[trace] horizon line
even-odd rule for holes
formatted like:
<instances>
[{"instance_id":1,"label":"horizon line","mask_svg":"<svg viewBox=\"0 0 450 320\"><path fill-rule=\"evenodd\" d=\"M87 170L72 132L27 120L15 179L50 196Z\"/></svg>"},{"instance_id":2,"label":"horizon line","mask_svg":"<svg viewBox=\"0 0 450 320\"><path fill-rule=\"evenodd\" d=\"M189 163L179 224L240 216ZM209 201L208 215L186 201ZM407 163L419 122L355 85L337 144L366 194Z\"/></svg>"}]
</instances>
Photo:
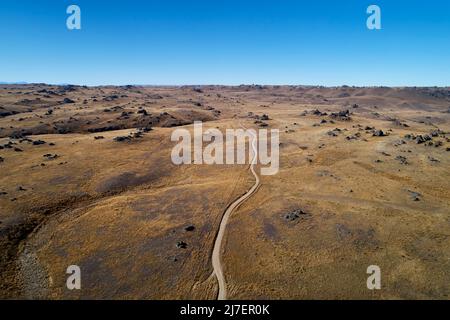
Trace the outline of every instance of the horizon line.
<instances>
[{"instance_id":1,"label":"horizon line","mask_svg":"<svg viewBox=\"0 0 450 320\"><path fill-rule=\"evenodd\" d=\"M125 87L129 86L140 87L240 87L244 86L267 87L304 87L337 88L444 88L449 89L450 85L395 85L391 86L387 85L353 85L349 84L333 85L309 84L264 84L252 83L230 84L153 84L97 84L93 85L74 83L60 83L38 82L32 82L20 81L10 82L0 81L0 85L36 85L59 86L74 86L95 88L96 87Z\"/></svg>"}]
</instances>

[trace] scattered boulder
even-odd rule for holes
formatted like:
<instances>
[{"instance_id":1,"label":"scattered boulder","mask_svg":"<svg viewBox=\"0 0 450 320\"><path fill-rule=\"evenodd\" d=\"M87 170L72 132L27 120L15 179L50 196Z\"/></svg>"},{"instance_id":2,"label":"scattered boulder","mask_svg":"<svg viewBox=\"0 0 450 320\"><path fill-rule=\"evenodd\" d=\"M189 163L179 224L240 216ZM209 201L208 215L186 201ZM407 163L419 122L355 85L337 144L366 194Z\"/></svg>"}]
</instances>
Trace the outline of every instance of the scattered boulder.
<instances>
[{"instance_id":1,"label":"scattered boulder","mask_svg":"<svg viewBox=\"0 0 450 320\"><path fill-rule=\"evenodd\" d=\"M434 137L438 137L442 135L444 135L447 133L439 129L435 129L437 130L432 130L430 133L431 136Z\"/></svg>"},{"instance_id":2,"label":"scattered boulder","mask_svg":"<svg viewBox=\"0 0 450 320\"><path fill-rule=\"evenodd\" d=\"M342 130L338 128L336 128L332 130L327 132L327 135L335 137L342 132Z\"/></svg>"},{"instance_id":3,"label":"scattered boulder","mask_svg":"<svg viewBox=\"0 0 450 320\"><path fill-rule=\"evenodd\" d=\"M176 244L177 249L178 248L185 249L187 248L187 243L183 241L178 241Z\"/></svg>"},{"instance_id":4,"label":"scattered boulder","mask_svg":"<svg viewBox=\"0 0 450 320\"><path fill-rule=\"evenodd\" d=\"M395 140L394 145L396 147L407 143L405 142L407 141L405 141L401 139L396 141Z\"/></svg>"},{"instance_id":5,"label":"scattered boulder","mask_svg":"<svg viewBox=\"0 0 450 320\"><path fill-rule=\"evenodd\" d=\"M24 133L20 132L14 132L9 135L10 140L11 139L15 139L17 140L26 138Z\"/></svg>"},{"instance_id":6,"label":"scattered boulder","mask_svg":"<svg viewBox=\"0 0 450 320\"><path fill-rule=\"evenodd\" d=\"M408 190L407 190L410 194L412 200L415 201L420 201L422 196L420 193L414 191Z\"/></svg>"},{"instance_id":7,"label":"scattered boulder","mask_svg":"<svg viewBox=\"0 0 450 320\"><path fill-rule=\"evenodd\" d=\"M70 104L75 103L75 101L69 98L63 98L65 99L61 102L64 104Z\"/></svg>"},{"instance_id":8,"label":"scattered boulder","mask_svg":"<svg viewBox=\"0 0 450 320\"><path fill-rule=\"evenodd\" d=\"M145 109L140 109L142 110L138 110L137 113L139 114L143 114L145 117L146 115L147 117L148 113Z\"/></svg>"},{"instance_id":9,"label":"scattered boulder","mask_svg":"<svg viewBox=\"0 0 450 320\"><path fill-rule=\"evenodd\" d=\"M428 135L420 135L416 137L415 140L417 144L421 144L431 140L432 138Z\"/></svg>"},{"instance_id":10,"label":"scattered boulder","mask_svg":"<svg viewBox=\"0 0 450 320\"><path fill-rule=\"evenodd\" d=\"M316 109L311 112L313 115L321 116L324 116L328 114L326 112L322 112L318 109Z\"/></svg>"},{"instance_id":11,"label":"scattered boulder","mask_svg":"<svg viewBox=\"0 0 450 320\"><path fill-rule=\"evenodd\" d=\"M57 154L46 154L42 156L45 158L47 159L45 160L53 160L59 157Z\"/></svg>"},{"instance_id":12,"label":"scattered boulder","mask_svg":"<svg viewBox=\"0 0 450 320\"><path fill-rule=\"evenodd\" d=\"M296 209L284 215L285 220L290 221L294 221L300 218L309 216L309 214L300 209Z\"/></svg>"},{"instance_id":13,"label":"scattered boulder","mask_svg":"<svg viewBox=\"0 0 450 320\"><path fill-rule=\"evenodd\" d=\"M46 144L46 142L42 140L36 140L31 143L36 146L37 145L41 145Z\"/></svg>"},{"instance_id":14,"label":"scattered boulder","mask_svg":"<svg viewBox=\"0 0 450 320\"><path fill-rule=\"evenodd\" d=\"M119 96L117 95L109 95L111 96L107 96L102 99L105 101L113 101L119 98Z\"/></svg>"},{"instance_id":15,"label":"scattered boulder","mask_svg":"<svg viewBox=\"0 0 450 320\"><path fill-rule=\"evenodd\" d=\"M395 157L397 158L394 158L400 162L400 164L404 165L408 165L409 164L406 157L402 156L398 155L400 156Z\"/></svg>"},{"instance_id":16,"label":"scattered boulder","mask_svg":"<svg viewBox=\"0 0 450 320\"><path fill-rule=\"evenodd\" d=\"M357 132L356 134L352 135L346 137L346 140L350 141L353 140L357 140L359 136Z\"/></svg>"},{"instance_id":17,"label":"scattered boulder","mask_svg":"<svg viewBox=\"0 0 450 320\"><path fill-rule=\"evenodd\" d=\"M347 110L336 112L338 113L331 113L330 117L337 120L341 120L346 121L351 120L350 113L350 112L347 108Z\"/></svg>"},{"instance_id":18,"label":"scattered boulder","mask_svg":"<svg viewBox=\"0 0 450 320\"><path fill-rule=\"evenodd\" d=\"M376 130L373 132L373 136L380 137L386 136L386 132L385 134L380 128L380 130Z\"/></svg>"},{"instance_id":19,"label":"scattered boulder","mask_svg":"<svg viewBox=\"0 0 450 320\"><path fill-rule=\"evenodd\" d=\"M435 162L441 162L439 160L429 155L428 158L429 161L437 163Z\"/></svg>"},{"instance_id":20,"label":"scattered boulder","mask_svg":"<svg viewBox=\"0 0 450 320\"><path fill-rule=\"evenodd\" d=\"M118 136L113 139L113 140L117 142L131 141L131 137L129 136Z\"/></svg>"},{"instance_id":21,"label":"scattered boulder","mask_svg":"<svg viewBox=\"0 0 450 320\"><path fill-rule=\"evenodd\" d=\"M406 124L401 122L400 120L396 119L392 119L393 124L400 127L404 127L406 128L410 126Z\"/></svg>"},{"instance_id":22,"label":"scattered boulder","mask_svg":"<svg viewBox=\"0 0 450 320\"><path fill-rule=\"evenodd\" d=\"M186 231L191 232L189 231L194 231L195 230L195 226L194 225L191 225L187 226L183 229Z\"/></svg>"}]
</instances>

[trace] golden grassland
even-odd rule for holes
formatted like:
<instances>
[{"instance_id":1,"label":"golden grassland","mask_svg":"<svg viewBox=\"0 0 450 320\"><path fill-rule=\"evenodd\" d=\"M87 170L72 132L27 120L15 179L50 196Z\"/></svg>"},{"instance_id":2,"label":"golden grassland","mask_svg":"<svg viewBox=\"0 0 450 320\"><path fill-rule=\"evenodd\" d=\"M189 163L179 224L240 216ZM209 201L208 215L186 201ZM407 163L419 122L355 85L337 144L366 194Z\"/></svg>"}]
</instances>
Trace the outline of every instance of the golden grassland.
<instances>
[{"instance_id":1,"label":"golden grassland","mask_svg":"<svg viewBox=\"0 0 450 320\"><path fill-rule=\"evenodd\" d=\"M241 127L258 128L265 122L268 127L280 129L280 172L272 176L262 176L260 189L231 215L223 244L222 262L230 299L448 299L450 294L450 133L450 97L448 88L336 88L275 86L203 87L88 87L33 85L6 85L0 87L0 165L0 298L103 299L215 299L218 289L211 263L211 253L222 216L227 206L249 189L254 181L247 165L173 165L170 158L174 142L169 141L172 131L179 126L191 130L194 119L204 121L204 126L222 130ZM82 290L66 289L66 268L73 264L80 266L82 273ZM379 265L382 271L382 290L372 291L366 287L368 265ZM299 209L305 213L294 219L286 219L286 214ZM427 142L417 144L415 136L430 136ZM113 139L131 134L132 138L119 142ZM331 115L349 109L348 116ZM186 248L176 247L179 241L186 242ZM265 113L271 120L257 120ZM184 229L189 225L196 227L191 232ZM376 136L379 129L386 135Z\"/></svg>"}]
</instances>

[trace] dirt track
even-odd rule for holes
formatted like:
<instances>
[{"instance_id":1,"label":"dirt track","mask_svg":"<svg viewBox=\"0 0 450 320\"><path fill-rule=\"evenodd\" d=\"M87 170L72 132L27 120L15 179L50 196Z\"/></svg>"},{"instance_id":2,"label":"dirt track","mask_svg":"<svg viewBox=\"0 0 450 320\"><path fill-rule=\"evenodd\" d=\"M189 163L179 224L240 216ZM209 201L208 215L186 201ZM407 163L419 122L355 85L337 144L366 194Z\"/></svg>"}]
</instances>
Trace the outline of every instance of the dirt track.
<instances>
[{"instance_id":1,"label":"dirt track","mask_svg":"<svg viewBox=\"0 0 450 320\"><path fill-rule=\"evenodd\" d=\"M253 151L253 155L250 167L251 171L255 178L255 183L249 191L240 197L229 206L226 210L223 216L220 224L218 233L215 241L212 256L212 262L213 268L219 284L218 300L225 300L227 295L226 281L224 275L220 257L221 253L221 247L224 234L228 220L232 212L240 206L241 204L255 193L260 185L260 179L254 168L254 167L257 162L257 158L256 135L252 131L248 131L252 134L253 138L251 143Z\"/></svg>"}]
</instances>

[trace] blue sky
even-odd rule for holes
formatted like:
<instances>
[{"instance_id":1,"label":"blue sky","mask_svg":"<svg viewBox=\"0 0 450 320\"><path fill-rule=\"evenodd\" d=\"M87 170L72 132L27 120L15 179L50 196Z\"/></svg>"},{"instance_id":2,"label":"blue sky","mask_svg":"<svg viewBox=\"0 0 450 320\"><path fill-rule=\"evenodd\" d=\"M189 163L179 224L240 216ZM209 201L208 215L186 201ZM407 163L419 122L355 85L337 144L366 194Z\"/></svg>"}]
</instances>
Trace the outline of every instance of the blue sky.
<instances>
[{"instance_id":1,"label":"blue sky","mask_svg":"<svg viewBox=\"0 0 450 320\"><path fill-rule=\"evenodd\" d=\"M300 84L323 85L450 86L450 0L409 1L401 0L290 1L216 0L201 1L191 0L129 0L125 1L63 0L22 1L14 0L0 0L0 81L17 81L95 85L104 84L262 84ZM82 30L69 31L66 27L66 8L71 4L80 5L82 15ZM366 29L366 9L371 4L380 5L382 14L382 30L374 31Z\"/></svg>"}]
</instances>

